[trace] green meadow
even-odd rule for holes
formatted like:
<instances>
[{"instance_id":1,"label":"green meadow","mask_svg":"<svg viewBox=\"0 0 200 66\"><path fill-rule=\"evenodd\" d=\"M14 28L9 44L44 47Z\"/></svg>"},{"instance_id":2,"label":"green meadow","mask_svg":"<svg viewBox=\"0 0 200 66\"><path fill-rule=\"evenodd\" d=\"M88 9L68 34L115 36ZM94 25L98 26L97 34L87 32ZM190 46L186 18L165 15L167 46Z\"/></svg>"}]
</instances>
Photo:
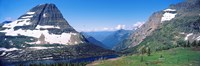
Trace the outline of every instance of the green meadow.
<instances>
[{"instance_id":1,"label":"green meadow","mask_svg":"<svg viewBox=\"0 0 200 66\"><path fill-rule=\"evenodd\" d=\"M97 65L95 66L200 66L200 49L198 48L189 48L177 47L179 48L175 48L167 50L160 51L154 52L152 52L150 56L149 56L145 54L134 54L130 56L125 56L119 58L121 59L113 60L105 60L99 61Z\"/></svg>"}]
</instances>

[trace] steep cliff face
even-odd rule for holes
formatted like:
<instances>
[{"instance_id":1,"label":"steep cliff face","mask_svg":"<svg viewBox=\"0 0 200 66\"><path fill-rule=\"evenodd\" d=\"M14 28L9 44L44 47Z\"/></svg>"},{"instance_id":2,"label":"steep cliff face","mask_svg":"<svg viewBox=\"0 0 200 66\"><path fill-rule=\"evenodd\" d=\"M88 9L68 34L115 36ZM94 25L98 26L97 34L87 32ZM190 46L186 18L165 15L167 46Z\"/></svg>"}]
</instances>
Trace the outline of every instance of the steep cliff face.
<instances>
[{"instance_id":1,"label":"steep cliff face","mask_svg":"<svg viewBox=\"0 0 200 66\"><path fill-rule=\"evenodd\" d=\"M132 38L133 42L130 47L131 47L135 46L141 42L142 42L142 41L145 37L150 35L152 32L153 31L158 28L161 24L161 19L163 15L163 13L161 12L157 12L155 13L151 16L147 22L148 23L145 23L142 27L138 29L139 30L131 35L131 40Z\"/></svg>"},{"instance_id":2,"label":"steep cliff face","mask_svg":"<svg viewBox=\"0 0 200 66\"><path fill-rule=\"evenodd\" d=\"M152 32L153 31L158 28L161 24L161 19L163 15L163 12L159 11L161 12L156 12L150 17L148 21L135 31L131 34L129 38L125 40L113 48L116 50L120 50L136 46L137 45L141 42L147 37L145 36L149 36Z\"/></svg>"}]
</instances>

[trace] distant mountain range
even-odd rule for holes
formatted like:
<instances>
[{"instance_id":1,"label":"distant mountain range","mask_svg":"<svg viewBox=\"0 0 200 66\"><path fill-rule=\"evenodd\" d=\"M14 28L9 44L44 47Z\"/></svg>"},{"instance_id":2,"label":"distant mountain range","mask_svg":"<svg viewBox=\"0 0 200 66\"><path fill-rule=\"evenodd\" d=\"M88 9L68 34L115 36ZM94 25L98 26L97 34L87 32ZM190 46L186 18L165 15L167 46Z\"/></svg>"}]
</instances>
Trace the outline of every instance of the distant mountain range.
<instances>
[{"instance_id":1,"label":"distant mountain range","mask_svg":"<svg viewBox=\"0 0 200 66\"><path fill-rule=\"evenodd\" d=\"M116 31L94 31L90 32L81 32L83 33L93 37L94 38L99 41L102 42L106 37L115 32Z\"/></svg>"},{"instance_id":2,"label":"distant mountain range","mask_svg":"<svg viewBox=\"0 0 200 66\"><path fill-rule=\"evenodd\" d=\"M106 48L111 49L119 43L125 39L129 37L128 36L133 32L133 30L129 30L119 29L121 30L111 31L105 31L91 32L83 32L82 31L83 35L90 36L90 39L88 39L89 41L92 37L92 39L96 39L99 41L95 44L97 44L101 45L98 43L102 42L101 43L102 48L104 46ZM96 40L91 40L94 42L96 42Z\"/></svg>"},{"instance_id":3,"label":"distant mountain range","mask_svg":"<svg viewBox=\"0 0 200 66\"><path fill-rule=\"evenodd\" d=\"M119 30L118 30L109 35L103 40L102 41L103 45L104 44L111 49L119 43L128 38L133 31L131 30L127 30L121 29Z\"/></svg>"}]
</instances>

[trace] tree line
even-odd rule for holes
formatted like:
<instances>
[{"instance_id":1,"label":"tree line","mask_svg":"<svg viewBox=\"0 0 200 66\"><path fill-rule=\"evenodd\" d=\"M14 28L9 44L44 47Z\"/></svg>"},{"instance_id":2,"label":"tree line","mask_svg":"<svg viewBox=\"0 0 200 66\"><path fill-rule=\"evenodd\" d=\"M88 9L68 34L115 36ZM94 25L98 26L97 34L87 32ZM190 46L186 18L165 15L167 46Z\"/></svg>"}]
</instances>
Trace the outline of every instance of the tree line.
<instances>
[{"instance_id":1,"label":"tree line","mask_svg":"<svg viewBox=\"0 0 200 66\"><path fill-rule=\"evenodd\" d=\"M191 42L189 41L179 42L178 45L182 47L199 47L200 45L200 41L199 40L195 40Z\"/></svg>"}]
</instances>

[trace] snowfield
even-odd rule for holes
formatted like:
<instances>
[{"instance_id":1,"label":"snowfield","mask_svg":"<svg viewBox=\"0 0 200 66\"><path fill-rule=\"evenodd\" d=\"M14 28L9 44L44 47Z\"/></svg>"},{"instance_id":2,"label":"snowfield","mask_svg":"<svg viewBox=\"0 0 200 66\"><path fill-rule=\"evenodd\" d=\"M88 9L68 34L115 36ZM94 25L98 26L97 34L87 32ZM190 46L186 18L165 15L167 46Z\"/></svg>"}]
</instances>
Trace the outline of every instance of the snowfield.
<instances>
[{"instance_id":1,"label":"snowfield","mask_svg":"<svg viewBox=\"0 0 200 66\"><path fill-rule=\"evenodd\" d=\"M4 48L0 48L0 51L10 51L19 50L21 49L13 48L8 48L10 49Z\"/></svg>"},{"instance_id":2,"label":"snowfield","mask_svg":"<svg viewBox=\"0 0 200 66\"><path fill-rule=\"evenodd\" d=\"M16 26L22 26L27 25L31 25L30 19L32 18L35 12L28 12L25 14L30 14L22 17L21 18L21 19L16 20L10 23L3 25L3 27L10 28L14 28Z\"/></svg>"},{"instance_id":3,"label":"snowfield","mask_svg":"<svg viewBox=\"0 0 200 66\"><path fill-rule=\"evenodd\" d=\"M60 29L60 27L56 26L57 27L49 25L40 26L42 25L38 25L37 24L36 29L38 29L45 28L43 29L51 28L55 28Z\"/></svg>"},{"instance_id":4,"label":"snowfield","mask_svg":"<svg viewBox=\"0 0 200 66\"><path fill-rule=\"evenodd\" d=\"M55 47L30 47L28 48L39 50L44 49L48 49L53 48Z\"/></svg>"},{"instance_id":5,"label":"snowfield","mask_svg":"<svg viewBox=\"0 0 200 66\"><path fill-rule=\"evenodd\" d=\"M164 12L162 19L161 17L161 22L165 21L169 21L174 18L175 18L175 17L177 13L173 13L171 12L176 12L176 10L174 9L168 9L164 10L165 14Z\"/></svg>"},{"instance_id":6,"label":"snowfield","mask_svg":"<svg viewBox=\"0 0 200 66\"><path fill-rule=\"evenodd\" d=\"M49 34L49 31L47 30L25 30L19 29L15 31L13 30L15 29L5 29L7 30L0 31L1 32L5 32L6 34L4 35L11 36L15 36L22 35L31 37L40 38L41 35L43 34L45 38L45 41L51 44L55 43L62 44L69 44L70 42L71 35L78 35L75 33L62 33L61 35L53 34ZM30 43L31 44L39 44L40 42L39 40L38 42Z\"/></svg>"},{"instance_id":7,"label":"snowfield","mask_svg":"<svg viewBox=\"0 0 200 66\"><path fill-rule=\"evenodd\" d=\"M192 33L190 33L186 35L185 40L188 40L188 37L194 34Z\"/></svg>"}]
</instances>

